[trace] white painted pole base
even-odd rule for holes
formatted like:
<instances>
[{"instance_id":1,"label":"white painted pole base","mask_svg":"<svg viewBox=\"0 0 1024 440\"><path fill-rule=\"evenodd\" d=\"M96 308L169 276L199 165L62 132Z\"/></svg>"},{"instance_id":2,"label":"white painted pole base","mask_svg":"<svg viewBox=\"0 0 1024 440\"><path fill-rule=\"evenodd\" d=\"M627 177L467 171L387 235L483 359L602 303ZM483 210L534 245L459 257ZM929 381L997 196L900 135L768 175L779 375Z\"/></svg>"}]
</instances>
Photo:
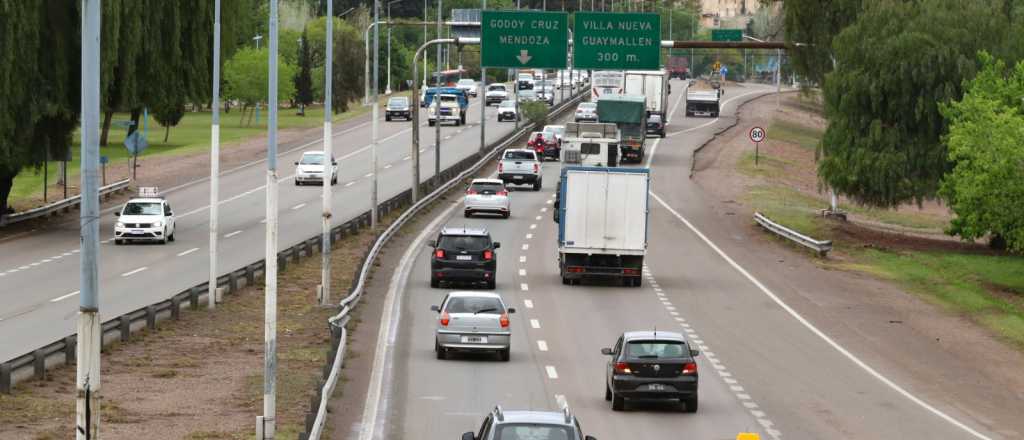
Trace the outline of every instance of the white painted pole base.
<instances>
[{"instance_id":1,"label":"white painted pole base","mask_svg":"<svg viewBox=\"0 0 1024 440\"><path fill-rule=\"evenodd\" d=\"M210 202L209 241L209 276L208 299L208 307L211 311L216 308L217 296L216 287L218 274L217 272L219 217L219 125L215 124L211 128L211 169Z\"/></svg>"},{"instance_id":2,"label":"white painted pole base","mask_svg":"<svg viewBox=\"0 0 1024 440\"><path fill-rule=\"evenodd\" d=\"M101 387L100 372L100 356L102 329L100 315L96 312L79 312L79 316L77 340L77 360L78 364L76 379L76 439L81 440L98 438L98 432L100 408L100 391Z\"/></svg>"},{"instance_id":3,"label":"white painted pole base","mask_svg":"<svg viewBox=\"0 0 1024 440\"><path fill-rule=\"evenodd\" d=\"M331 247L332 195L332 179L325 177L325 182L323 186L322 199L322 226L321 249L321 283L318 292L318 304L325 305L330 301L331 261L330 257ZM325 157L333 161L333 151L332 124L330 120L325 120L323 130L324 147Z\"/></svg>"}]
</instances>

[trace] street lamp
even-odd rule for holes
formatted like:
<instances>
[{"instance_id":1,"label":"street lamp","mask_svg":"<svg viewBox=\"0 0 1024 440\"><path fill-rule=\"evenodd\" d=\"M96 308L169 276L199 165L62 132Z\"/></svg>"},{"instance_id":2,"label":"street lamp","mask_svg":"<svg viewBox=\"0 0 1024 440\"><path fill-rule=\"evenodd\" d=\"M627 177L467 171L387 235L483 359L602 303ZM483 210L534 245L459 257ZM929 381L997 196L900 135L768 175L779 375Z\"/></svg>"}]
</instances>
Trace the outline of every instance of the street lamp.
<instances>
[{"instance_id":1,"label":"street lamp","mask_svg":"<svg viewBox=\"0 0 1024 440\"><path fill-rule=\"evenodd\" d=\"M387 40L387 78L385 94L389 96L392 92L391 87L391 40L392 32L390 8L391 5L402 0L392 0L386 4L387 12L388 31Z\"/></svg>"}]
</instances>

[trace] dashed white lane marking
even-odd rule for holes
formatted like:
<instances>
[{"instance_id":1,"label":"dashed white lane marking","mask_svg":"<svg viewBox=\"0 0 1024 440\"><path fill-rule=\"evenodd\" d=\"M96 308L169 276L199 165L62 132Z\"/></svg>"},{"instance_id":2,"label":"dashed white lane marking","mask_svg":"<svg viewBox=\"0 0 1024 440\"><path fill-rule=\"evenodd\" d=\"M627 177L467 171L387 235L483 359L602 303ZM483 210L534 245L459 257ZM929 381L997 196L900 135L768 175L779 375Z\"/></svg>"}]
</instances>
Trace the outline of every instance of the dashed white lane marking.
<instances>
[{"instance_id":1,"label":"dashed white lane marking","mask_svg":"<svg viewBox=\"0 0 1024 440\"><path fill-rule=\"evenodd\" d=\"M529 299L525 299L523 300L525 308L530 308L531 310L534 306L533 301Z\"/></svg>"},{"instance_id":2,"label":"dashed white lane marking","mask_svg":"<svg viewBox=\"0 0 1024 440\"><path fill-rule=\"evenodd\" d=\"M524 269L520 269L518 270L519 276L526 276L526 270Z\"/></svg>"},{"instance_id":3,"label":"dashed white lane marking","mask_svg":"<svg viewBox=\"0 0 1024 440\"><path fill-rule=\"evenodd\" d=\"M540 325L539 320L535 319L530 319L530 324L533 329L539 329L540 327Z\"/></svg>"},{"instance_id":4,"label":"dashed white lane marking","mask_svg":"<svg viewBox=\"0 0 1024 440\"><path fill-rule=\"evenodd\" d=\"M526 256L520 256L519 261L521 263L525 263L526 261Z\"/></svg>"},{"instance_id":5,"label":"dashed white lane marking","mask_svg":"<svg viewBox=\"0 0 1024 440\"><path fill-rule=\"evenodd\" d=\"M293 210L298 210L306 206L306 203L301 203L296 205L291 208Z\"/></svg>"},{"instance_id":6,"label":"dashed white lane marking","mask_svg":"<svg viewBox=\"0 0 1024 440\"><path fill-rule=\"evenodd\" d=\"M557 405L558 408L563 408L568 406L568 404L567 400L565 396L561 394L556 394L554 395Z\"/></svg>"},{"instance_id":7,"label":"dashed white lane marking","mask_svg":"<svg viewBox=\"0 0 1024 440\"><path fill-rule=\"evenodd\" d=\"M345 187L349 187L355 184L357 182L353 181L348 182L345 186Z\"/></svg>"},{"instance_id":8,"label":"dashed white lane marking","mask_svg":"<svg viewBox=\"0 0 1024 440\"><path fill-rule=\"evenodd\" d=\"M675 217L732 267L755 286L766 296L774 302L808 330L864 371L891 389L917 405L950 424L981 440L992 440L992 439L931 405L902 387L876 370L823 332L807 320L734 260L677 211L655 193L649 192L650 196Z\"/></svg>"},{"instance_id":9,"label":"dashed white lane marking","mask_svg":"<svg viewBox=\"0 0 1024 440\"><path fill-rule=\"evenodd\" d=\"M41 260L42 263L47 263L52 261L52 260L48 258L46 259Z\"/></svg>"},{"instance_id":10,"label":"dashed white lane marking","mask_svg":"<svg viewBox=\"0 0 1024 440\"><path fill-rule=\"evenodd\" d=\"M524 251L529 249L529 245L527 244L523 244L522 246L522 250L524 250Z\"/></svg>"},{"instance_id":11,"label":"dashed white lane marking","mask_svg":"<svg viewBox=\"0 0 1024 440\"><path fill-rule=\"evenodd\" d=\"M79 294L81 292L77 290L75 291L67 294L50 300L50 302L58 302L63 300L74 296Z\"/></svg>"},{"instance_id":12,"label":"dashed white lane marking","mask_svg":"<svg viewBox=\"0 0 1024 440\"><path fill-rule=\"evenodd\" d=\"M234 231L225 235L224 238L230 238L243 232L242 230L237 230L235 231Z\"/></svg>"},{"instance_id":13,"label":"dashed white lane marking","mask_svg":"<svg viewBox=\"0 0 1024 440\"><path fill-rule=\"evenodd\" d=\"M368 178L373 176L373 173L368 173L363 176L366 178Z\"/></svg>"},{"instance_id":14,"label":"dashed white lane marking","mask_svg":"<svg viewBox=\"0 0 1024 440\"><path fill-rule=\"evenodd\" d=\"M525 238L527 239L531 239L533 238L533 234L531 233L527 233L529 234L526 234Z\"/></svg>"},{"instance_id":15,"label":"dashed white lane marking","mask_svg":"<svg viewBox=\"0 0 1024 440\"><path fill-rule=\"evenodd\" d=\"M75 249L71 251L74 255L74 253L79 253L80 251L80 249Z\"/></svg>"},{"instance_id":16,"label":"dashed white lane marking","mask_svg":"<svg viewBox=\"0 0 1024 440\"><path fill-rule=\"evenodd\" d=\"M540 219L541 221L542 217L538 215L538 216L535 217L535 220L539 221Z\"/></svg>"},{"instance_id":17,"label":"dashed white lane marking","mask_svg":"<svg viewBox=\"0 0 1024 440\"><path fill-rule=\"evenodd\" d=\"M34 262L29 265L32 267L33 267L37 266L41 264L40 262Z\"/></svg>"},{"instance_id":18,"label":"dashed white lane marking","mask_svg":"<svg viewBox=\"0 0 1024 440\"><path fill-rule=\"evenodd\" d=\"M544 208L541 208L540 212L547 212L548 208L546 207L542 207Z\"/></svg>"},{"instance_id":19,"label":"dashed white lane marking","mask_svg":"<svg viewBox=\"0 0 1024 440\"><path fill-rule=\"evenodd\" d=\"M406 161L411 159L411 156L406 156L401 160Z\"/></svg>"},{"instance_id":20,"label":"dashed white lane marking","mask_svg":"<svg viewBox=\"0 0 1024 440\"><path fill-rule=\"evenodd\" d=\"M531 231L533 229L536 229L537 225L535 224L531 224L530 227Z\"/></svg>"},{"instance_id":21,"label":"dashed white lane marking","mask_svg":"<svg viewBox=\"0 0 1024 440\"><path fill-rule=\"evenodd\" d=\"M140 267L140 268L127 272L126 272L121 275L122 277L126 277L139 273L148 269L148 267Z\"/></svg>"},{"instance_id":22,"label":"dashed white lane marking","mask_svg":"<svg viewBox=\"0 0 1024 440\"><path fill-rule=\"evenodd\" d=\"M26 265L25 266L21 266L17 269L22 270L26 270L30 268L30 266Z\"/></svg>"},{"instance_id":23,"label":"dashed white lane marking","mask_svg":"<svg viewBox=\"0 0 1024 440\"><path fill-rule=\"evenodd\" d=\"M261 224L265 224L267 222L266 218L263 218L260 222Z\"/></svg>"},{"instance_id":24,"label":"dashed white lane marking","mask_svg":"<svg viewBox=\"0 0 1024 440\"><path fill-rule=\"evenodd\" d=\"M388 164L384 166L384 169L388 169L392 167L392 164Z\"/></svg>"},{"instance_id":25,"label":"dashed white lane marking","mask_svg":"<svg viewBox=\"0 0 1024 440\"><path fill-rule=\"evenodd\" d=\"M188 250L187 250L177 254L178 257L184 256L199 250L199 248L193 248Z\"/></svg>"},{"instance_id":26,"label":"dashed white lane marking","mask_svg":"<svg viewBox=\"0 0 1024 440\"><path fill-rule=\"evenodd\" d=\"M538 350L544 352L548 351L548 347L546 341L542 340L538 340L537 342Z\"/></svg>"},{"instance_id":27,"label":"dashed white lane marking","mask_svg":"<svg viewBox=\"0 0 1024 440\"><path fill-rule=\"evenodd\" d=\"M520 288L523 291L528 291L529 289L528 284L526 283L521 283Z\"/></svg>"},{"instance_id":28,"label":"dashed white lane marking","mask_svg":"<svg viewBox=\"0 0 1024 440\"><path fill-rule=\"evenodd\" d=\"M554 366L549 365L545 367L545 369L547 374L550 379L558 379L558 376L557 371Z\"/></svg>"},{"instance_id":29,"label":"dashed white lane marking","mask_svg":"<svg viewBox=\"0 0 1024 440\"><path fill-rule=\"evenodd\" d=\"M545 204L553 204L553 200L549 200L545 202L547 203Z\"/></svg>"}]
</instances>

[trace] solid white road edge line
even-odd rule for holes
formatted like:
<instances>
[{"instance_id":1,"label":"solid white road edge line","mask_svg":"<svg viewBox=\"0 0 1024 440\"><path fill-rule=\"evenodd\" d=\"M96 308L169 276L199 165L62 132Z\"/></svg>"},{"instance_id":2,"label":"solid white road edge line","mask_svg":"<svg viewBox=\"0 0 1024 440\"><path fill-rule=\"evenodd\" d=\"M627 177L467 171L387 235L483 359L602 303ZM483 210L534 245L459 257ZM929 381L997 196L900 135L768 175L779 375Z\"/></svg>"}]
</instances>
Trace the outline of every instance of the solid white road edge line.
<instances>
[{"instance_id":1,"label":"solid white road edge line","mask_svg":"<svg viewBox=\"0 0 1024 440\"><path fill-rule=\"evenodd\" d=\"M416 238L406 249L390 282L382 313L382 317L374 356L373 367L364 408L360 431L359 440L375 440L383 437L383 418L378 428L378 413L388 412L387 403L383 401L383 386L385 375L390 376L392 368L390 354L397 332L397 324L400 318L400 303L399 292L404 292L415 258L427 239L460 204L453 203L436 217Z\"/></svg>"},{"instance_id":2,"label":"solid white road edge line","mask_svg":"<svg viewBox=\"0 0 1024 440\"><path fill-rule=\"evenodd\" d=\"M679 220L732 267L751 282L763 293L806 328L860 368L890 388L917 405L976 438L986 440L992 440L991 438L979 432L931 405L914 395L874 369L816 327L788 305L745 269L737 263L693 225L656 194L650 191L651 196L663 207Z\"/></svg>"}]
</instances>

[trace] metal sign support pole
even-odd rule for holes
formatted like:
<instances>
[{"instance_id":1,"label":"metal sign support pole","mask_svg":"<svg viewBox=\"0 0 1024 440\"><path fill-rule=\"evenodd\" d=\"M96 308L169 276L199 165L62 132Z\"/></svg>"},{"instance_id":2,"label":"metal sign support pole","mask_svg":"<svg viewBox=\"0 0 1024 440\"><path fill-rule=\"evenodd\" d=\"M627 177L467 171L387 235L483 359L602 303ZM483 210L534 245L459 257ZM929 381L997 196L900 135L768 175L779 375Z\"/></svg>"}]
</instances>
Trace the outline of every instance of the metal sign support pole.
<instances>
[{"instance_id":1,"label":"metal sign support pole","mask_svg":"<svg viewBox=\"0 0 1024 440\"><path fill-rule=\"evenodd\" d=\"M327 13L325 53L324 114L323 139L325 171L331 170L325 173L322 195L322 226L321 249L321 282L319 296L319 305L329 305L331 288L331 232L332 210L332 192L334 159L333 155L332 106L333 38L333 1L327 1Z\"/></svg>"},{"instance_id":2,"label":"metal sign support pole","mask_svg":"<svg viewBox=\"0 0 1024 440\"><path fill-rule=\"evenodd\" d=\"M213 78L212 82L213 90L211 106L212 110L211 141L210 217L209 222L209 271L208 294L208 307L211 311L216 308L218 246L219 222L219 123L220 117L219 113L220 51L220 22L221 18L220 5L220 0L216 0L215 5L214 37L213 48Z\"/></svg>"},{"instance_id":3,"label":"metal sign support pole","mask_svg":"<svg viewBox=\"0 0 1024 440\"><path fill-rule=\"evenodd\" d=\"M277 286L278 206L277 139L278 108L278 89L277 85L278 67L278 0L270 0L269 29L270 34L269 51L268 134L266 206L265 289L265 333L263 407L263 415L258 419L257 432L259 440L274 440L276 429L276 375L277 371L276 342L277 318Z\"/></svg>"}]
</instances>

